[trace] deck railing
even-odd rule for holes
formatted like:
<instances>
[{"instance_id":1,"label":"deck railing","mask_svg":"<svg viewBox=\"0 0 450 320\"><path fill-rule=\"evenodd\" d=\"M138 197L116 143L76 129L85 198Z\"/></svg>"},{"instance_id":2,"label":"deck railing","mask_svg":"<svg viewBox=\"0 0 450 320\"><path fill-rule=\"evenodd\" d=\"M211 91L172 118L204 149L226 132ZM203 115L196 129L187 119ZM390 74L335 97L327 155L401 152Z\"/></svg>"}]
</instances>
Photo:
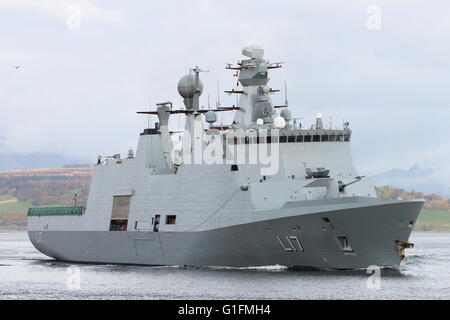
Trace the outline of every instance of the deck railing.
<instances>
[{"instance_id":1,"label":"deck railing","mask_svg":"<svg viewBox=\"0 0 450 320\"><path fill-rule=\"evenodd\" d=\"M28 216L79 216L83 215L85 211L85 207L78 206L76 207L43 207L29 208L28 212Z\"/></svg>"}]
</instances>

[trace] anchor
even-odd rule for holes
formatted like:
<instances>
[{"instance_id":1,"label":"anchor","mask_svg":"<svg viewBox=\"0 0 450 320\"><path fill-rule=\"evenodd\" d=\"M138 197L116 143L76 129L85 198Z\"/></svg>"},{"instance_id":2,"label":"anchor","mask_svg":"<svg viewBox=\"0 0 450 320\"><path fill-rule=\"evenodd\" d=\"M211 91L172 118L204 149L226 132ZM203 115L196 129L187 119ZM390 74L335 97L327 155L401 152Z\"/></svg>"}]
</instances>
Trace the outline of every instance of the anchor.
<instances>
[{"instance_id":1,"label":"anchor","mask_svg":"<svg viewBox=\"0 0 450 320\"><path fill-rule=\"evenodd\" d=\"M393 243L395 243L397 251L399 255L402 260L405 258L405 252L404 250L409 248L413 248L414 246L414 244L409 242L405 242L397 240Z\"/></svg>"}]
</instances>

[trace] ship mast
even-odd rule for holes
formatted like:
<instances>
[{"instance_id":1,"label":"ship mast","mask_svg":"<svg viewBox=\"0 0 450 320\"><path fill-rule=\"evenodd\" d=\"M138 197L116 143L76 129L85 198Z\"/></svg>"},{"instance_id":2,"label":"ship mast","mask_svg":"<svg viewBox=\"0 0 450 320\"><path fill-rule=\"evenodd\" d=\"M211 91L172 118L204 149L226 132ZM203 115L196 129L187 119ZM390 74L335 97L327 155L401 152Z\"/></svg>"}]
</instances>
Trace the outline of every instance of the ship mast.
<instances>
[{"instance_id":1,"label":"ship mast","mask_svg":"<svg viewBox=\"0 0 450 320\"><path fill-rule=\"evenodd\" d=\"M281 68L281 63L271 63L263 58L264 54L264 50L259 46L243 47L242 54L250 59L239 62L237 66L227 65L226 69L237 71L238 81L243 85L243 90L236 90L224 91L229 94L241 94L239 105L241 110L235 114L234 122L244 128L254 125L258 119L262 119L264 124L269 125L273 123L274 107L272 103L271 95L280 90L274 90L266 85L269 83L268 72L269 69ZM284 106L276 106L279 107L286 107Z\"/></svg>"},{"instance_id":2,"label":"ship mast","mask_svg":"<svg viewBox=\"0 0 450 320\"><path fill-rule=\"evenodd\" d=\"M180 114L182 113L186 115L186 121L182 144L183 145L182 156L184 164L202 163L203 133L204 129L203 125L202 114L205 114L207 122L211 125L216 121L217 117L214 113L219 112L238 110L240 108L234 107L218 107L212 110L210 109L200 108L199 98L203 91L203 84L199 76L199 72L205 72L197 66L191 70L189 74L181 78L178 84L178 92L183 98L185 109L173 109L172 104L170 101L157 104L157 111L146 111L136 112L139 114L153 114L158 116L158 126L155 128L160 135L162 148L167 167L172 169L175 165L171 155L173 151L173 145L170 137L170 133L168 125L170 114ZM200 152L193 152L195 150Z\"/></svg>"}]
</instances>

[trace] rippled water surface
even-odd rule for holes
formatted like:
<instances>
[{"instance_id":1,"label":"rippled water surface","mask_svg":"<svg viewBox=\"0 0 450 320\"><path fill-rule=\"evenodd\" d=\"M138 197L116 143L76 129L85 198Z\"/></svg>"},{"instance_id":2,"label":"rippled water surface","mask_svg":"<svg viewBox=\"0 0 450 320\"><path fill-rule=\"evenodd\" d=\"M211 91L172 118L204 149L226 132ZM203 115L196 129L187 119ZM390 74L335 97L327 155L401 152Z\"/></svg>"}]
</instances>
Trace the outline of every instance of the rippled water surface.
<instances>
[{"instance_id":1,"label":"rippled water surface","mask_svg":"<svg viewBox=\"0 0 450 320\"><path fill-rule=\"evenodd\" d=\"M370 289L367 285L369 275L364 271L292 271L280 266L276 266L246 269L220 268L152 267L135 266L72 264L55 261L39 253L28 240L27 233L0 233L0 299L450 299L450 234L442 233L413 233L411 241L415 243L415 248L408 250L400 271L388 270L381 270L381 289ZM79 269L79 289L75 277Z\"/></svg>"}]
</instances>

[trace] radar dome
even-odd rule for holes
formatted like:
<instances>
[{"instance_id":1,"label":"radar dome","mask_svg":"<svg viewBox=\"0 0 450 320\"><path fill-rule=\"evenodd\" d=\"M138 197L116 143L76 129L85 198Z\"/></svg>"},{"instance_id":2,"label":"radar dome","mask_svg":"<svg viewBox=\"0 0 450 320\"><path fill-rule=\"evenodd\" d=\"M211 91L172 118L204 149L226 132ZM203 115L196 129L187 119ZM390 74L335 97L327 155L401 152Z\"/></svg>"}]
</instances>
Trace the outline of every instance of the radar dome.
<instances>
[{"instance_id":1,"label":"radar dome","mask_svg":"<svg viewBox=\"0 0 450 320\"><path fill-rule=\"evenodd\" d=\"M201 80L199 78L199 84L198 88L195 88L195 75L191 74L190 74L181 78L178 83L178 91L181 96L186 99L188 98L192 98L197 90L200 96L203 91L203 84Z\"/></svg>"},{"instance_id":2,"label":"radar dome","mask_svg":"<svg viewBox=\"0 0 450 320\"><path fill-rule=\"evenodd\" d=\"M212 124L216 122L217 120L217 116L215 112L211 110L207 111L209 112L206 112L205 116L205 120L207 123Z\"/></svg>"},{"instance_id":3,"label":"radar dome","mask_svg":"<svg viewBox=\"0 0 450 320\"><path fill-rule=\"evenodd\" d=\"M264 120L260 118L258 118L256 122L256 124L261 126L262 125L264 124Z\"/></svg>"},{"instance_id":4,"label":"radar dome","mask_svg":"<svg viewBox=\"0 0 450 320\"><path fill-rule=\"evenodd\" d=\"M286 126L286 122L284 118L280 116L277 116L274 120L274 127L278 129L284 128Z\"/></svg>"},{"instance_id":5,"label":"radar dome","mask_svg":"<svg viewBox=\"0 0 450 320\"><path fill-rule=\"evenodd\" d=\"M286 121L290 121L292 117L290 110L286 109L283 109L280 114L280 116L284 118Z\"/></svg>"}]
</instances>

